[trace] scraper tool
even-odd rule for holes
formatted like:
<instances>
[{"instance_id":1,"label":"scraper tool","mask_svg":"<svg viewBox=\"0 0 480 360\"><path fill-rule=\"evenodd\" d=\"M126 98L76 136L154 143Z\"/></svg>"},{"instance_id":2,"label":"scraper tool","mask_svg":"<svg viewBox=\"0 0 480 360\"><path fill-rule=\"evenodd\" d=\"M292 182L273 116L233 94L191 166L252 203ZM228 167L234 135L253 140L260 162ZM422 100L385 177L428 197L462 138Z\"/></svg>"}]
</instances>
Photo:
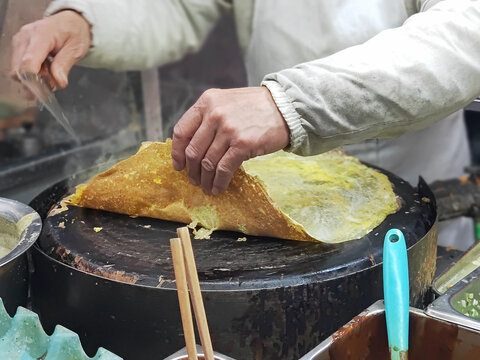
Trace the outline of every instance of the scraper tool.
<instances>
[{"instance_id":1,"label":"scraper tool","mask_svg":"<svg viewBox=\"0 0 480 360\"><path fill-rule=\"evenodd\" d=\"M392 229L387 232L384 240L383 263L383 281L386 319L388 339L391 360L404 360L408 359L408 342L409 320L409 285L407 252L405 240L403 233L397 229Z\"/></svg>"}]
</instances>

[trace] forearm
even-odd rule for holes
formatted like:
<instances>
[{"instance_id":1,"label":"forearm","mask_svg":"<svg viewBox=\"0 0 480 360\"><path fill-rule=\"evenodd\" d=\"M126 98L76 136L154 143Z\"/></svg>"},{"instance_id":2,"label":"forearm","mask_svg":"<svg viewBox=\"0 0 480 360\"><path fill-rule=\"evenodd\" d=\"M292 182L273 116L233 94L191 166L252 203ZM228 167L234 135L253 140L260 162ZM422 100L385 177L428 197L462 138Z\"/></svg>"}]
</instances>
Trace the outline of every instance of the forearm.
<instances>
[{"instance_id":1,"label":"forearm","mask_svg":"<svg viewBox=\"0 0 480 360\"><path fill-rule=\"evenodd\" d=\"M301 154L319 153L335 147L371 138L392 137L423 128L468 104L480 91L480 42L478 38L478 25L480 21L480 2L472 0L446 0L432 7L428 11L413 16L400 28L384 31L364 44L347 49L327 58L310 62L266 76L264 84L269 88L290 128L291 134L291 150Z\"/></svg>"},{"instance_id":2,"label":"forearm","mask_svg":"<svg viewBox=\"0 0 480 360\"><path fill-rule=\"evenodd\" d=\"M89 0L56 0L47 9L46 16L64 9L72 9L82 14L91 25L92 39L91 49L84 59L79 64L92 67L103 67L119 70L139 70L160 65L177 60L187 54L199 49L217 20L229 7L222 2L217 0L194 1L186 0L160 0L156 1L144 0L105 0L101 1Z\"/></svg>"}]
</instances>

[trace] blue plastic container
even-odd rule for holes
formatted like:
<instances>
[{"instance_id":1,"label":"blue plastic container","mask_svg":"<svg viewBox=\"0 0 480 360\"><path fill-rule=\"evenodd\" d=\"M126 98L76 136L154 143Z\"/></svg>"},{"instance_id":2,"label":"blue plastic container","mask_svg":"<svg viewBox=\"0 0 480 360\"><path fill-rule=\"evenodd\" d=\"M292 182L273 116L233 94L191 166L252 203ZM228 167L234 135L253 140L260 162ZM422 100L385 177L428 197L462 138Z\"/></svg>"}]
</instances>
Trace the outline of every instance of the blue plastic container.
<instances>
[{"instance_id":1,"label":"blue plastic container","mask_svg":"<svg viewBox=\"0 0 480 360\"><path fill-rule=\"evenodd\" d=\"M37 314L22 307L18 307L16 314L12 319L5 309L2 299L0 297L0 359L5 360L35 360L39 359L46 360L123 360L120 357L100 347L96 355L92 358L88 357L83 350L80 340L77 334L66 328L59 325L56 326L53 334L49 336L45 333L40 322Z\"/></svg>"}]
</instances>

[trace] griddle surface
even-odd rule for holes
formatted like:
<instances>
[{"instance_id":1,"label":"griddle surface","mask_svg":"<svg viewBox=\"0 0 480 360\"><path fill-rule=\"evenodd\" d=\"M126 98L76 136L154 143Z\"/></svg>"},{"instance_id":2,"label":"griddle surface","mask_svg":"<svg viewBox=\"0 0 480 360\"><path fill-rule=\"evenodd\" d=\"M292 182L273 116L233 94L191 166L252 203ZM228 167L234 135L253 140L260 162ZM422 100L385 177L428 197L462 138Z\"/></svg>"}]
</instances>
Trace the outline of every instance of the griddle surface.
<instances>
[{"instance_id":1,"label":"griddle surface","mask_svg":"<svg viewBox=\"0 0 480 360\"><path fill-rule=\"evenodd\" d=\"M387 172L383 171L394 185L395 192L402 200L402 208L396 213L388 216L382 224L361 239L332 245L302 242L252 236L226 231L215 231L209 240L192 240L201 283L204 290L251 289L278 287L328 280L366 269L382 262L383 236L392 227L400 228L404 233L409 248L427 233L436 218L432 201L421 199L425 197L416 193L410 184ZM169 239L176 236L176 228L185 224L146 218L134 218L119 214L71 206L67 211L46 218L39 242L40 248L49 255L62 262L88 272L118 280L154 287L175 289ZM41 194L37 200L37 210L45 213L47 209L38 209L61 199L74 190L69 184L85 181L81 176L73 181L69 178ZM101 231L95 232L95 227L102 227ZM248 241L237 241L245 236Z\"/></svg>"}]
</instances>

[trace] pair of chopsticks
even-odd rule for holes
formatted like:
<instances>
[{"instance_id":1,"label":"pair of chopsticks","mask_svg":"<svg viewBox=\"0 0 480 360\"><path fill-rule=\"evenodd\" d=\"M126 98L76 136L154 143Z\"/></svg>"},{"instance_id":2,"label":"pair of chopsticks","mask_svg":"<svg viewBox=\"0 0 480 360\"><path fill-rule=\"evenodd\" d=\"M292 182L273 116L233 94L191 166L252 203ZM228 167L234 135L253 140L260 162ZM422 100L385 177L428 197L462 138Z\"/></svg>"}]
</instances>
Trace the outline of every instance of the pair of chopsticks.
<instances>
[{"instance_id":1,"label":"pair of chopsticks","mask_svg":"<svg viewBox=\"0 0 480 360\"><path fill-rule=\"evenodd\" d=\"M197 360L196 344L193 323L189 294L189 289L201 342L205 360L214 360L213 350L201 292L198 277L192 246L189 231L187 227L177 228L178 238L174 238L170 240L171 249L180 308L182 323L188 356L188 360Z\"/></svg>"}]
</instances>

